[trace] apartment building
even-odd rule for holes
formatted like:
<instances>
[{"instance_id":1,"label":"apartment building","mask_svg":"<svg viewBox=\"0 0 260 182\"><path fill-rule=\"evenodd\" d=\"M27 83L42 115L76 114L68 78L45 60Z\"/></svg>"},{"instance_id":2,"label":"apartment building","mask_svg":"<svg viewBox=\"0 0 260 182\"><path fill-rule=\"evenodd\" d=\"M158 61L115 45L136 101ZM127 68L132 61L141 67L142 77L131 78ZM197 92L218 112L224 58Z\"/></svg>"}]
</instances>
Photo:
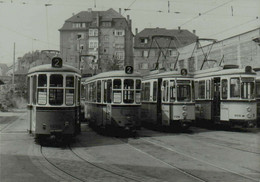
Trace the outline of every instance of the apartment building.
<instances>
[{"instance_id":1,"label":"apartment building","mask_svg":"<svg viewBox=\"0 0 260 182\"><path fill-rule=\"evenodd\" d=\"M128 15L126 19L125 17L121 15L121 9L117 12L111 8L106 11L92 11L92 9L88 9L88 11L83 11L78 13L67 19L61 29L59 29L60 33L60 46L61 56L66 64L82 69L82 73L88 74L89 73L104 72L113 69L123 69L125 65L133 65L132 56L133 58L133 52L132 48L133 44L133 35L131 29L131 21Z\"/></svg>"}]
</instances>

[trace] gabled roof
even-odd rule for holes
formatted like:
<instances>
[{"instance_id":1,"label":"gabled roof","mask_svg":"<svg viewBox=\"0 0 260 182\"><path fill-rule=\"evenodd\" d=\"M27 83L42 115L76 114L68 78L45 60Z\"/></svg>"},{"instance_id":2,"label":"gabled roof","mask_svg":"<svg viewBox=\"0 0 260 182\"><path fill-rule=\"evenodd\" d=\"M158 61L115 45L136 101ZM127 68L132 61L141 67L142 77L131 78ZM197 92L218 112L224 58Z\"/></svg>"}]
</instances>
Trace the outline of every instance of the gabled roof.
<instances>
[{"instance_id":1,"label":"gabled roof","mask_svg":"<svg viewBox=\"0 0 260 182\"><path fill-rule=\"evenodd\" d=\"M137 48L149 48L152 40L152 37L156 35L163 36L170 36L174 37L174 42L172 41L171 45L170 43L170 48L175 48L177 45L177 48L185 46L190 44L196 41L198 37L194 34L187 30L183 29L174 29L156 28L146 28L143 30L135 36L135 43L134 47ZM169 46L170 40L169 38L168 41L164 41L168 38L163 37L165 38L156 38L157 42L158 42L159 46L166 48ZM148 42L146 44L142 43L141 44L140 38L148 38ZM152 48L157 48L155 41L153 41Z\"/></svg>"},{"instance_id":2,"label":"gabled roof","mask_svg":"<svg viewBox=\"0 0 260 182\"><path fill-rule=\"evenodd\" d=\"M85 23L94 21L97 17L98 14L100 18L100 21L112 21L113 19L120 18L126 18L119 13L114 10L114 9L111 8L106 11L82 11L66 20L62 28L58 30L71 29L72 29L71 23L74 22L78 23L82 23L85 22Z\"/></svg>"}]
</instances>

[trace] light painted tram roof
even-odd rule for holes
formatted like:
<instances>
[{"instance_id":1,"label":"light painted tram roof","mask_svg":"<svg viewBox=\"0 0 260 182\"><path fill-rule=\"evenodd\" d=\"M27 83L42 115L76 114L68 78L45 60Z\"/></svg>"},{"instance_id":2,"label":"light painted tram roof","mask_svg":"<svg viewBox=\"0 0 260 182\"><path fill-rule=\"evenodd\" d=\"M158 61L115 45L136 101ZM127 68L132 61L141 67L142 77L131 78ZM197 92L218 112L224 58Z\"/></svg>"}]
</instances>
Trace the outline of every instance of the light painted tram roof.
<instances>
[{"instance_id":1,"label":"light painted tram roof","mask_svg":"<svg viewBox=\"0 0 260 182\"><path fill-rule=\"evenodd\" d=\"M252 70L251 72L247 72L246 73L245 68L239 68L227 69L223 69L223 67L214 67L216 68L212 68L204 70L199 70L195 72L194 73L194 77L197 78L205 77L216 76L232 75L245 74L252 75L256 75L255 71Z\"/></svg>"},{"instance_id":2,"label":"light painted tram roof","mask_svg":"<svg viewBox=\"0 0 260 182\"><path fill-rule=\"evenodd\" d=\"M94 76L85 78L82 79L82 82L87 82L98 79L108 78L112 78L116 77L116 78L120 77L118 78L123 77L140 77L141 79L141 74L139 72L135 72L131 74L126 74L125 71L121 71L121 70L119 71L114 71L104 72Z\"/></svg>"},{"instance_id":3,"label":"light painted tram roof","mask_svg":"<svg viewBox=\"0 0 260 182\"><path fill-rule=\"evenodd\" d=\"M37 66L30 69L29 68L28 74L30 74L38 72L74 72L80 74L81 74L80 70L79 70L76 68L69 65L64 65L60 68L51 67L53 66L50 64L45 64L43 65Z\"/></svg>"},{"instance_id":4,"label":"light painted tram roof","mask_svg":"<svg viewBox=\"0 0 260 182\"><path fill-rule=\"evenodd\" d=\"M154 71L151 71L148 75L144 75L143 79L148 79L163 78L170 78L168 77L175 78L191 78L193 77L193 73L189 73L186 75L181 75L180 71L165 71L161 72L158 70Z\"/></svg>"}]
</instances>

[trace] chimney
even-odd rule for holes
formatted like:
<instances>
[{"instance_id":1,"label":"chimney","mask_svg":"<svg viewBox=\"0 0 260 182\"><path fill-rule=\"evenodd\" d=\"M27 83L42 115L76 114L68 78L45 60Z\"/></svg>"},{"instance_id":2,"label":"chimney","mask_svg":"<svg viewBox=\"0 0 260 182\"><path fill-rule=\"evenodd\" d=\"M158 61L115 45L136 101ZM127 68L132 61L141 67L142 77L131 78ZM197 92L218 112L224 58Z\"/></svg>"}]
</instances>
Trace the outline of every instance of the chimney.
<instances>
[{"instance_id":1,"label":"chimney","mask_svg":"<svg viewBox=\"0 0 260 182\"><path fill-rule=\"evenodd\" d=\"M92 12L92 8L88 8L88 12Z\"/></svg>"},{"instance_id":2,"label":"chimney","mask_svg":"<svg viewBox=\"0 0 260 182\"><path fill-rule=\"evenodd\" d=\"M196 30L191 31L194 32L192 33L196 35Z\"/></svg>"},{"instance_id":3,"label":"chimney","mask_svg":"<svg viewBox=\"0 0 260 182\"><path fill-rule=\"evenodd\" d=\"M129 21L130 17L131 16L127 15L127 21Z\"/></svg>"},{"instance_id":4,"label":"chimney","mask_svg":"<svg viewBox=\"0 0 260 182\"><path fill-rule=\"evenodd\" d=\"M119 8L119 13L121 16L121 8Z\"/></svg>"},{"instance_id":5,"label":"chimney","mask_svg":"<svg viewBox=\"0 0 260 182\"><path fill-rule=\"evenodd\" d=\"M135 35L139 34L138 33L138 28L135 28Z\"/></svg>"}]
</instances>

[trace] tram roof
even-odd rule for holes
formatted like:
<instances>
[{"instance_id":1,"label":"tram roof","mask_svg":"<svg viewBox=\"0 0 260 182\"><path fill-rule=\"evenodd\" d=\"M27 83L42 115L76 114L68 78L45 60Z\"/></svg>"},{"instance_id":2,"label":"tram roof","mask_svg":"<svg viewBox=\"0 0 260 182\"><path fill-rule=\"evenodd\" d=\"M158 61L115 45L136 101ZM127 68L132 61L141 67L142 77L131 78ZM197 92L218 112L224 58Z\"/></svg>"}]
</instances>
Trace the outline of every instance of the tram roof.
<instances>
[{"instance_id":1,"label":"tram roof","mask_svg":"<svg viewBox=\"0 0 260 182\"><path fill-rule=\"evenodd\" d=\"M72 72L76 73L81 74L80 70L79 70L76 68L69 65L64 65L60 68L51 67L53 66L50 64L45 64L43 65L37 66L30 69L29 68L28 74L30 74L38 72Z\"/></svg>"},{"instance_id":2,"label":"tram roof","mask_svg":"<svg viewBox=\"0 0 260 182\"><path fill-rule=\"evenodd\" d=\"M253 71L247 72L246 73L245 68L237 68L227 69L223 69L223 67L214 67L216 68L212 68L204 70L199 70L195 72L194 73L194 77L197 78L205 77L216 76L232 75L245 74L252 75L256 75L256 72L252 70Z\"/></svg>"},{"instance_id":3,"label":"tram roof","mask_svg":"<svg viewBox=\"0 0 260 182\"><path fill-rule=\"evenodd\" d=\"M114 71L104 72L94 76L85 78L82 79L83 82L87 82L98 79L107 78L112 78L117 77L115 78L122 77L140 77L141 79L141 74L139 72L135 72L131 74L126 74L125 71L121 71L121 70L119 71Z\"/></svg>"},{"instance_id":4,"label":"tram roof","mask_svg":"<svg viewBox=\"0 0 260 182\"><path fill-rule=\"evenodd\" d=\"M170 78L168 77L177 78L175 77L180 78L192 78L193 76L193 74L191 73L186 74L188 75L183 75L179 72L181 71L168 71L160 72L160 70L154 70L156 71L152 71L148 74L143 76L145 77L142 78L147 79L163 78Z\"/></svg>"}]
</instances>

